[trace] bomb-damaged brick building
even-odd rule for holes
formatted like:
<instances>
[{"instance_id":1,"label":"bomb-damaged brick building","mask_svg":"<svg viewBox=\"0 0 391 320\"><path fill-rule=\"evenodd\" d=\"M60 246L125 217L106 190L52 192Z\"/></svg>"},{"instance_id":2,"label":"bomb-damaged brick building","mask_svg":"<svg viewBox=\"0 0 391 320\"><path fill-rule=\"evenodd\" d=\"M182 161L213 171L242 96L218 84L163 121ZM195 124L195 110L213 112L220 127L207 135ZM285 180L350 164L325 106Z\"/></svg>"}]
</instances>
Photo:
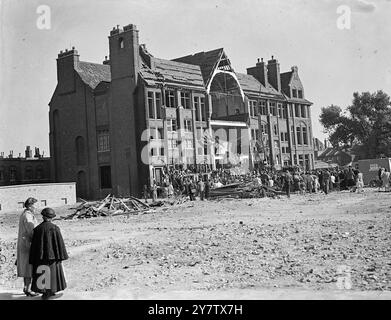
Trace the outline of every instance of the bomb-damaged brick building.
<instances>
[{"instance_id":1,"label":"bomb-damaged brick building","mask_svg":"<svg viewBox=\"0 0 391 320\"><path fill-rule=\"evenodd\" d=\"M139 34L135 25L131 24L122 28L114 27L109 36L109 57L101 64L80 61L76 48L59 52L57 60L57 86L50 102L50 146L52 158L52 170L56 182L77 181L77 193L79 197L91 199L102 197L110 193L120 196L140 194L144 184L149 184L155 179L159 184L163 171L170 166L189 167L201 171L224 167L245 172L266 164L280 170L283 166L298 165L311 170L314 165L314 155L311 119L311 102L305 99L304 89L299 77L297 67L292 67L290 72L281 73L279 63L274 57L266 63L258 59L256 65L247 69L247 74L235 72L226 53L223 48L194 54L170 60L157 58L148 52L145 45L139 44Z\"/></svg>"}]
</instances>

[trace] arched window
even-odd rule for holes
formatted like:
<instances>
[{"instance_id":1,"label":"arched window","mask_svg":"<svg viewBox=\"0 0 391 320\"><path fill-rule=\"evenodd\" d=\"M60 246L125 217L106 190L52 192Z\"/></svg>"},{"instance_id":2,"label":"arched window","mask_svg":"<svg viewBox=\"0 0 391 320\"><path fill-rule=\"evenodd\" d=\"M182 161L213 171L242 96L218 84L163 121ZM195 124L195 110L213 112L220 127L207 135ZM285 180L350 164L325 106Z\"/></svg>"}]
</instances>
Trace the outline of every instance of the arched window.
<instances>
[{"instance_id":1,"label":"arched window","mask_svg":"<svg viewBox=\"0 0 391 320\"><path fill-rule=\"evenodd\" d=\"M123 38L119 38L119 48L122 49L124 48L124 39Z\"/></svg>"},{"instance_id":2,"label":"arched window","mask_svg":"<svg viewBox=\"0 0 391 320\"><path fill-rule=\"evenodd\" d=\"M75 141L76 147L76 159L77 165L85 165L86 163L85 145L84 138L80 136L78 136Z\"/></svg>"}]
</instances>

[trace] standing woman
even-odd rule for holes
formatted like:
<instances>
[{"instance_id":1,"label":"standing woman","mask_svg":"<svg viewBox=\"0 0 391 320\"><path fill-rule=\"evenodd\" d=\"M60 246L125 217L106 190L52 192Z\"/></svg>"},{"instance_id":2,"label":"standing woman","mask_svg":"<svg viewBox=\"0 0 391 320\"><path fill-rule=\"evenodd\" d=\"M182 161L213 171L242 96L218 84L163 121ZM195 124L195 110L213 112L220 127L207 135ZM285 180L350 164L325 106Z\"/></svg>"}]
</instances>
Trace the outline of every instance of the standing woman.
<instances>
[{"instance_id":1,"label":"standing woman","mask_svg":"<svg viewBox=\"0 0 391 320\"><path fill-rule=\"evenodd\" d=\"M31 242L33 234L33 229L37 226L38 222L34 215L36 199L31 197L30 197L24 202L25 209L21 215L19 221L19 227L17 245L17 277L24 277L24 287L23 291L26 296L36 296L36 294L31 291L32 265L29 262L29 258Z\"/></svg>"}]
</instances>

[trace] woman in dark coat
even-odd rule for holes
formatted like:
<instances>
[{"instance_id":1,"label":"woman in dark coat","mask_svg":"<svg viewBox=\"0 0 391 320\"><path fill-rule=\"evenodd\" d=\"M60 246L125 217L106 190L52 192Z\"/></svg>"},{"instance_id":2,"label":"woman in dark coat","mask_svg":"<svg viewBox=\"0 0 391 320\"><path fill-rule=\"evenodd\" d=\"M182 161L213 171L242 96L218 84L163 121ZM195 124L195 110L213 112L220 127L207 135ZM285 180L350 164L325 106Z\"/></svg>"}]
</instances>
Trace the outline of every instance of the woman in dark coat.
<instances>
[{"instance_id":1,"label":"woman in dark coat","mask_svg":"<svg viewBox=\"0 0 391 320\"><path fill-rule=\"evenodd\" d=\"M34 292L43 293L42 299L49 299L54 297L56 292L63 291L66 287L66 283L61 262L68 259L68 255L65 246L59 227L51 222L56 215L53 209L49 208L44 208L41 213L44 221L34 229L31 245L29 261L33 267L32 286L31 288Z\"/></svg>"}]
</instances>

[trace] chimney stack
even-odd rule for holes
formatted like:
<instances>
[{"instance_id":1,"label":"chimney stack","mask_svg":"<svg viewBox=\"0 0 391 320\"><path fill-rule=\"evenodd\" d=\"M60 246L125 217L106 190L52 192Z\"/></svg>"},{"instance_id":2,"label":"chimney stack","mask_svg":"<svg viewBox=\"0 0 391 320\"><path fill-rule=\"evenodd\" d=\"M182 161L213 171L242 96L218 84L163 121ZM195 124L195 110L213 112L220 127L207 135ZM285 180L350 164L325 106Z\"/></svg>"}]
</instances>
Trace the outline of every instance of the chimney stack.
<instances>
[{"instance_id":1,"label":"chimney stack","mask_svg":"<svg viewBox=\"0 0 391 320\"><path fill-rule=\"evenodd\" d=\"M266 65L263 60L263 58L262 57L261 62L259 58L258 57L257 62L255 67L247 68L247 74L254 76L258 81L262 83L262 85L266 87L268 84L267 66Z\"/></svg>"},{"instance_id":2,"label":"chimney stack","mask_svg":"<svg viewBox=\"0 0 391 320\"><path fill-rule=\"evenodd\" d=\"M25 158L32 158L32 149L31 151L30 146L26 146L25 153Z\"/></svg>"},{"instance_id":3,"label":"chimney stack","mask_svg":"<svg viewBox=\"0 0 391 320\"><path fill-rule=\"evenodd\" d=\"M78 68L79 62L79 55L77 50L72 47L72 50L65 49L65 53L63 50L58 54L57 63L57 74L58 88L60 93L66 93L71 92L75 90L75 72L74 70Z\"/></svg>"},{"instance_id":4,"label":"chimney stack","mask_svg":"<svg viewBox=\"0 0 391 320\"><path fill-rule=\"evenodd\" d=\"M278 60L274 59L274 56L272 56L272 59L268 61L267 70L268 76L268 80L271 85L279 92L281 92L281 87L280 70L280 66L278 62Z\"/></svg>"}]
</instances>

